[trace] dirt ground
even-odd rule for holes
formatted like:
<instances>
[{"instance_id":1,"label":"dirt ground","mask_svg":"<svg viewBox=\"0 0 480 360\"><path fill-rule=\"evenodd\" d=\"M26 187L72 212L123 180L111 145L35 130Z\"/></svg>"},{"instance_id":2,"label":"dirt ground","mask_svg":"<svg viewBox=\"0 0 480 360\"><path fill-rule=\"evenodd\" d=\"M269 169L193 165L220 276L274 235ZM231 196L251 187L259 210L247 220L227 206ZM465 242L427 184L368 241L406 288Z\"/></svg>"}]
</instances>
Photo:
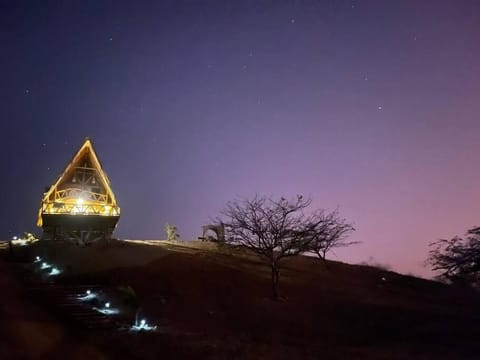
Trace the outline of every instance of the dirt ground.
<instances>
[{"instance_id":1,"label":"dirt ground","mask_svg":"<svg viewBox=\"0 0 480 360\"><path fill-rule=\"evenodd\" d=\"M317 259L305 257L290 258L283 265L280 285L284 301L274 301L270 298L269 269L255 256L247 252L238 252L225 248L218 250L211 244L192 243L174 244L152 242L148 244L130 243L106 247L78 248L54 248L33 247L31 252L53 257L69 270L59 281L69 284L95 283L110 286L129 286L134 289L141 304L142 315L160 327L156 334L123 335L118 333L95 335L82 334L50 315L25 296L21 280L13 274L14 265L4 262L0 264L3 297L2 312L3 321L1 332L2 348L14 358L32 358L56 356L66 349L76 349L75 354L96 358L183 359L460 359L477 359L480 352L480 343L474 328L480 319L479 296L474 292L370 267L331 262L327 266Z\"/></svg>"}]
</instances>

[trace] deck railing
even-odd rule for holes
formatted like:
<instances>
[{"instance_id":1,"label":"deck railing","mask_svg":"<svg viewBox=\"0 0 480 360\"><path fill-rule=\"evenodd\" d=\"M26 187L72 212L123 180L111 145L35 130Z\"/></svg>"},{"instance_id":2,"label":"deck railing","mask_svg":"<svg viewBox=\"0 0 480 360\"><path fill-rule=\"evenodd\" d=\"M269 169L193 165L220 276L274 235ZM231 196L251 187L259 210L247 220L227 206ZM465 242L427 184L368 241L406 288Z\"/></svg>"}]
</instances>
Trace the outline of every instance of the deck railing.
<instances>
[{"instance_id":1,"label":"deck railing","mask_svg":"<svg viewBox=\"0 0 480 360\"><path fill-rule=\"evenodd\" d=\"M114 206L97 204L84 204L86 203L78 204L54 203L44 203L42 206L42 213L47 214L59 214L82 215L90 215L113 216L120 216L120 209L118 206Z\"/></svg>"},{"instance_id":2,"label":"deck railing","mask_svg":"<svg viewBox=\"0 0 480 360\"><path fill-rule=\"evenodd\" d=\"M84 200L89 200L101 202L107 202L108 196L104 194L88 191L82 189L76 188L69 188L61 190L55 191L54 196L55 201L70 199L77 199L81 198Z\"/></svg>"}]
</instances>

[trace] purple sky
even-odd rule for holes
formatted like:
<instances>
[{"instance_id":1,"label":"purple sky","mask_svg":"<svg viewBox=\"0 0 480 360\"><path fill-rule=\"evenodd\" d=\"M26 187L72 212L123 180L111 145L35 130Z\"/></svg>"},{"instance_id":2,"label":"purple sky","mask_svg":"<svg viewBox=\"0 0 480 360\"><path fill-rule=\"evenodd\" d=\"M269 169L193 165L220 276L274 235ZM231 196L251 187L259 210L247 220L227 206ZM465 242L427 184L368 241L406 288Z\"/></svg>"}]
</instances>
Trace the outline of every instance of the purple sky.
<instances>
[{"instance_id":1,"label":"purple sky","mask_svg":"<svg viewBox=\"0 0 480 360\"><path fill-rule=\"evenodd\" d=\"M353 262L368 261L390 264L396 270L426 275L429 271L422 266L430 241L463 233L471 226L479 225L480 191L476 185L480 170L475 161L480 151L480 4L476 1L278 1L76 1L22 1L0 1L0 102L3 208L0 224L0 238L6 239L24 230L40 231L35 226L36 214L44 186L53 183L84 139L89 135L110 178L123 213L116 235L123 238L164 238L164 223L175 223L184 239L199 237L200 226L216 215L228 200L257 193L290 196L300 193L313 196L315 207L331 209L337 208L358 227L352 238L363 244L336 252L339 259Z\"/></svg>"}]
</instances>

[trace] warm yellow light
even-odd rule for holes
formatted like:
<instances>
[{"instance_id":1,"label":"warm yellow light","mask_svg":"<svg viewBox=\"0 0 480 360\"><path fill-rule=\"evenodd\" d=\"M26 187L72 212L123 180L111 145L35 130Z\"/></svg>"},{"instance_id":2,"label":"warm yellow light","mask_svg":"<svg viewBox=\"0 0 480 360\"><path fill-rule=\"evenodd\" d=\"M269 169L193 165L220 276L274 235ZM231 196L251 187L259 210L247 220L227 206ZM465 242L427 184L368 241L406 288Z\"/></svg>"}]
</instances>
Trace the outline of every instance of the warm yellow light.
<instances>
[{"instance_id":1,"label":"warm yellow light","mask_svg":"<svg viewBox=\"0 0 480 360\"><path fill-rule=\"evenodd\" d=\"M76 201L76 206L73 207L72 212L74 214L82 213L85 212L85 208L83 206L84 200L82 198L78 198Z\"/></svg>"}]
</instances>

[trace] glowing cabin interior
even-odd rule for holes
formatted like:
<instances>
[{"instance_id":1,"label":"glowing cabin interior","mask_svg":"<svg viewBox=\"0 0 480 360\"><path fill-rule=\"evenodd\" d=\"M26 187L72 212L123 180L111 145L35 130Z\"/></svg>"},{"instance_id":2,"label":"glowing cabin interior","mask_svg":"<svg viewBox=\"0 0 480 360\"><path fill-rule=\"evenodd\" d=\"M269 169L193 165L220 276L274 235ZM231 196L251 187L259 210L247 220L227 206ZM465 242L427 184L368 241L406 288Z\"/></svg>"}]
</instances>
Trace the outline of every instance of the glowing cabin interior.
<instances>
[{"instance_id":1,"label":"glowing cabin interior","mask_svg":"<svg viewBox=\"0 0 480 360\"><path fill-rule=\"evenodd\" d=\"M59 219L71 218L71 216L83 216L92 219L83 222L88 224L94 218L105 217L118 218L120 214L120 209L118 206L108 178L103 170L90 140L86 139L84 143L55 183L44 194L39 212L37 226L43 226L45 232L45 220L55 218L55 223L58 223ZM65 224L69 220L60 220Z\"/></svg>"}]
</instances>

